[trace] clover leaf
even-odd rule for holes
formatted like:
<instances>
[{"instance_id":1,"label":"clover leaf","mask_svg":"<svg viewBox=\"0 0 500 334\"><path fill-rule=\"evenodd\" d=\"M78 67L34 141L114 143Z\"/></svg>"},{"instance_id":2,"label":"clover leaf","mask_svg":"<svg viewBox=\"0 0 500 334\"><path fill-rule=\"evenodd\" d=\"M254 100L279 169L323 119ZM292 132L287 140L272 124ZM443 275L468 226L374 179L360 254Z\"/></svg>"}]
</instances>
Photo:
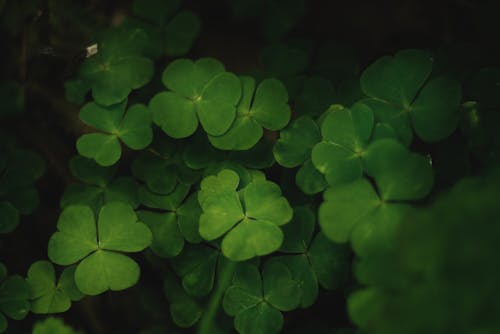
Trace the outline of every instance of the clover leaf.
<instances>
[{"instance_id":1,"label":"clover leaf","mask_svg":"<svg viewBox=\"0 0 500 334\"><path fill-rule=\"evenodd\" d=\"M137 219L132 207L122 202L112 202L103 206L99 212L97 226L94 217L94 213L90 207L82 205L69 206L62 211L58 221L58 231L49 239L48 254L52 262L62 265L69 265L78 263L75 273L75 279L76 285L81 292L88 295L96 295L109 290L124 290L136 284L139 278L140 270L136 262L130 258L122 254L122 252L140 252L151 244L152 236L148 227Z\"/></svg>"},{"instance_id":2,"label":"clover leaf","mask_svg":"<svg viewBox=\"0 0 500 334\"><path fill-rule=\"evenodd\" d=\"M318 217L323 233L331 240L340 243L351 241L354 251L361 256L365 256L371 252L376 250L387 241L387 236L391 234L410 208L409 204L395 203L381 199L369 181L363 177L350 183L342 184L327 190L324 194L324 202L320 205Z\"/></svg>"},{"instance_id":3,"label":"clover leaf","mask_svg":"<svg viewBox=\"0 0 500 334\"><path fill-rule=\"evenodd\" d=\"M84 296L77 288L74 280L75 266L65 268L56 285L56 274L53 265L48 261L37 261L32 264L28 271L26 280L30 287L31 312L39 314L56 313L66 312L70 307L72 301L78 301Z\"/></svg>"},{"instance_id":4,"label":"clover leaf","mask_svg":"<svg viewBox=\"0 0 500 334\"><path fill-rule=\"evenodd\" d=\"M436 142L448 136L455 130L458 120L458 115L461 98L461 88L459 83L446 77L438 77L429 79L433 64L433 59L427 52L418 50L403 50L392 56L383 57L372 64L362 73L360 81L363 92L371 98L365 101L373 110L377 120L391 125L396 131L400 139L406 146L412 142L412 127L420 139L427 142Z\"/></svg>"},{"instance_id":5,"label":"clover leaf","mask_svg":"<svg viewBox=\"0 0 500 334\"><path fill-rule=\"evenodd\" d=\"M71 172L81 183L73 183L68 186L61 199L60 204L62 208L76 204L81 204L91 206L96 213L105 203L116 201L121 201L127 203L135 208L139 205L137 184L132 178L126 177L115 177L116 171L118 166L104 167L99 165L93 160L79 156L75 156L70 161L70 168Z\"/></svg>"},{"instance_id":6,"label":"clover leaf","mask_svg":"<svg viewBox=\"0 0 500 334\"><path fill-rule=\"evenodd\" d=\"M403 201L418 200L429 194L433 184L433 173L429 162L422 156L407 150L401 143L394 139L382 139L372 143L366 150L363 161L367 174L373 178L377 187L377 192L369 181L363 178L328 189L324 194L324 200L319 209L319 221L323 231L328 238L336 242L344 242L351 241L353 248L358 255L363 256L377 251L387 243L389 238L402 219L412 207Z\"/></svg>"},{"instance_id":7,"label":"clover leaf","mask_svg":"<svg viewBox=\"0 0 500 334\"><path fill-rule=\"evenodd\" d=\"M45 170L45 165L42 159L36 153L23 149L11 149L0 153L0 233L8 233L14 230L19 223L19 214L27 215L30 214L35 210L39 203L39 198L38 193L33 183L41 177Z\"/></svg>"},{"instance_id":8,"label":"clover leaf","mask_svg":"<svg viewBox=\"0 0 500 334\"><path fill-rule=\"evenodd\" d=\"M182 286L188 295L195 297L201 297L205 296L212 291L214 284L217 264L219 261L219 251L213 248L203 245L192 245L191 247L186 247L182 253L171 261L172 266L177 275L182 278Z\"/></svg>"},{"instance_id":9,"label":"clover leaf","mask_svg":"<svg viewBox=\"0 0 500 334\"><path fill-rule=\"evenodd\" d=\"M322 122L321 131L323 140L314 146L311 154L312 162L318 171L325 175L326 180L330 186L354 180L361 177L363 169L361 158L371 136L373 125L373 112L365 105L361 103L357 103L349 109L338 106L332 106L326 114Z\"/></svg>"},{"instance_id":10,"label":"clover leaf","mask_svg":"<svg viewBox=\"0 0 500 334\"><path fill-rule=\"evenodd\" d=\"M127 98L127 97L133 89L137 89L143 86L151 80L154 68L151 60L143 56L144 51L149 39L147 34L143 30L136 28L132 29L120 28L105 32L99 39L97 43L98 49L97 54L86 59L79 69L79 76L92 90L92 95L95 101L102 105L107 106L119 103Z\"/></svg>"},{"instance_id":11,"label":"clover leaf","mask_svg":"<svg viewBox=\"0 0 500 334\"><path fill-rule=\"evenodd\" d=\"M53 317L49 317L41 321L37 321L33 328L32 334L77 334L82 333L76 331L71 327L65 324L61 319Z\"/></svg>"},{"instance_id":12,"label":"clover leaf","mask_svg":"<svg viewBox=\"0 0 500 334\"><path fill-rule=\"evenodd\" d=\"M150 47L160 50L153 54L158 56L164 53L169 56L174 57L180 56L187 53L194 43L200 32L201 25L200 18L190 11L184 10L177 13L182 1L176 0L165 1L151 0L135 0L133 6L133 13L138 17L146 21L137 26L144 29L146 33L152 37L154 42Z\"/></svg>"},{"instance_id":13,"label":"clover leaf","mask_svg":"<svg viewBox=\"0 0 500 334\"><path fill-rule=\"evenodd\" d=\"M283 231L285 236L283 244L280 250L288 255L275 257L270 260L272 262L277 261L286 265L292 274L293 279L299 283L299 291L301 303L301 307L306 308L310 306L315 302L318 295L318 283L322 285L325 289L334 289L339 287L341 283L345 282L348 274L349 255L345 246L333 243L327 239L320 231L313 239L313 235L315 226L315 217L312 211L306 207L298 207L294 209L294 216L291 222L283 227Z\"/></svg>"},{"instance_id":14,"label":"clover leaf","mask_svg":"<svg viewBox=\"0 0 500 334\"><path fill-rule=\"evenodd\" d=\"M230 170L224 169L215 176L209 176L203 179L198 197L202 212L199 222L200 235L206 240L214 240L224 235L221 247L224 255L234 261L241 261L271 253L280 247L283 239L283 234L279 226L288 223L292 217L293 211L285 198L281 196L281 189L275 184L260 178L253 180L238 193L237 189L240 181L238 174Z\"/></svg>"},{"instance_id":15,"label":"clover leaf","mask_svg":"<svg viewBox=\"0 0 500 334\"><path fill-rule=\"evenodd\" d=\"M233 279L232 284L226 291L223 301L223 307L227 314L235 317L234 322L235 329L241 334L262 333L279 333L283 325L283 317L280 311L288 311L297 307L299 303L299 294L296 293L298 288L297 282L292 279L292 275L289 269L283 264L279 262L269 262L264 265L262 277L256 266L249 264L244 264L237 267Z\"/></svg>"},{"instance_id":16,"label":"clover leaf","mask_svg":"<svg viewBox=\"0 0 500 334\"><path fill-rule=\"evenodd\" d=\"M393 139L383 139L374 142L369 146L363 158L366 173L375 179L381 198L386 201L395 200L414 200L423 198L429 193L432 187L434 178L432 169L429 161L424 156L410 152L401 144L397 141Z\"/></svg>"},{"instance_id":17,"label":"clover leaf","mask_svg":"<svg viewBox=\"0 0 500 334\"><path fill-rule=\"evenodd\" d=\"M126 100L118 104L107 107L101 106L94 102L86 104L80 111L80 119L86 124L104 133L96 133L86 134L80 137L77 141L77 147L78 151L82 156L93 159L99 164L103 166L109 166L115 164L119 159L121 155L121 147L119 139L128 147L134 150L139 150L148 146L152 140L151 117L149 111L144 105L136 104L130 107L125 113Z\"/></svg>"},{"instance_id":18,"label":"clover leaf","mask_svg":"<svg viewBox=\"0 0 500 334\"><path fill-rule=\"evenodd\" d=\"M184 247L184 240L194 243L201 241L198 231L198 220L201 213L197 198L197 194L195 192L182 202L185 196L179 201L171 207L171 211L163 212L155 212L143 210L137 212L139 219L149 227L152 233L153 238L150 247L155 254L161 257L173 257L179 255ZM164 205L160 208L165 209Z\"/></svg>"},{"instance_id":19,"label":"clover leaf","mask_svg":"<svg viewBox=\"0 0 500 334\"><path fill-rule=\"evenodd\" d=\"M324 190L327 186L327 182L323 174L317 170L310 159L307 159L304 163L299 169L295 176L295 182L298 187L304 194L311 195L316 194Z\"/></svg>"},{"instance_id":20,"label":"clover leaf","mask_svg":"<svg viewBox=\"0 0 500 334\"><path fill-rule=\"evenodd\" d=\"M279 164L289 168L298 166L302 164L311 157L311 151L314 145L318 143L321 139L321 135L318 126L310 116L303 116L291 122L289 126L280 131L280 137L274 146L274 156Z\"/></svg>"},{"instance_id":21,"label":"clover leaf","mask_svg":"<svg viewBox=\"0 0 500 334\"><path fill-rule=\"evenodd\" d=\"M170 303L170 312L172 319L176 325L182 328L188 328L193 326L200 318L203 312L202 308L198 301L184 292L183 288L177 281L174 274L170 274L165 277L163 287L163 291Z\"/></svg>"},{"instance_id":22,"label":"clover leaf","mask_svg":"<svg viewBox=\"0 0 500 334\"><path fill-rule=\"evenodd\" d=\"M5 265L0 262L0 333L6 332L8 325L7 317L16 320L21 320L25 318L28 313L30 308L29 301L29 286L23 278L17 275L7 277L7 271Z\"/></svg>"},{"instance_id":23,"label":"clover leaf","mask_svg":"<svg viewBox=\"0 0 500 334\"><path fill-rule=\"evenodd\" d=\"M194 134L200 122L206 133L213 135L220 135L228 130L236 116L236 108L241 96L241 84L238 78L234 74L224 71L224 66L215 59L203 58L194 62L187 59L179 59L169 64L163 73L162 78L163 83L169 90L165 92L160 92L151 99L149 107L153 114L154 122L168 135L174 138L184 138Z\"/></svg>"},{"instance_id":24,"label":"clover leaf","mask_svg":"<svg viewBox=\"0 0 500 334\"><path fill-rule=\"evenodd\" d=\"M250 77L241 77L242 87L243 87L241 100L238 106L238 110L236 118L230 128L224 133L218 136L214 135L209 135L210 142L217 148L225 150L246 150L256 145L263 135L263 128L274 131L285 127L289 121L291 112L288 103L288 94L284 85L279 81L275 79L267 79L262 81L257 87L254 79Z\"/></svg>"}]
</instances>

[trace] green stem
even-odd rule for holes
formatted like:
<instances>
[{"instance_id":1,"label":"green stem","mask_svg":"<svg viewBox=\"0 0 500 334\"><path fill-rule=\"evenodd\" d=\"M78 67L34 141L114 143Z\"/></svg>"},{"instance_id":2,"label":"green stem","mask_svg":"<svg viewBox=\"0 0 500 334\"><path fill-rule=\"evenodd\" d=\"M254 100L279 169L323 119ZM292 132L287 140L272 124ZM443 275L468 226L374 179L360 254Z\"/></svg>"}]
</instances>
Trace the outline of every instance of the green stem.
<instances>
[{"instance_id":1,"label":"green stem","mask_svg":"<svg viewBox=\"0 0 500 334\"><path fill-rule=\"evenodd\" d=\"M221 256L219 263L220 269L218 272L216 285L214 290L207 305L206 310L200 320L197 333L200 334L210 334L217 333L217 327L216 317L222 304L222 299L226 290L230 286L233 275L237 265L237 262L233 262L226 259Z\"/></svg>"}]
</instances>

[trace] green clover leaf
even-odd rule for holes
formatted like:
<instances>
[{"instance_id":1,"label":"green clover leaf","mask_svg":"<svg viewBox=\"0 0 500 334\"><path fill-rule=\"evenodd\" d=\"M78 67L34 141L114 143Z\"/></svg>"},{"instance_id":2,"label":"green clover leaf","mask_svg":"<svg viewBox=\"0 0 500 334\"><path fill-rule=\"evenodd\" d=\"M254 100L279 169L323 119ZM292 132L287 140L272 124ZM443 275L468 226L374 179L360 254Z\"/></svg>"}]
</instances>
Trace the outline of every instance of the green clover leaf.
<instances>
[{"instance_id":1,"label":"green clover leaf","mask_svg":"<svg viewBox=\"0 0 500 334\"><path fill-rule=\"evenodd\" d=\"M351 181L361 177L363 169L361 157L371 136L373 125L373 112L365 104L359 103L354 105L349 109L332 105L322 122L321 129L323 140L314 146L311 154L312 162L318 171L325 175L325 178L329 185L336 185L342 183Z\"/></svg>"},{"instance_id":2,"label":"green clover leaf","mask_svg":"<svg viewBox=\"0 0 500 334\"><path fill-rule=\"evenodd\" d=\"M291 122L287 127L280 131L280 137L276 142L273 152L277 162L284 167L292 168L304 164L311 156L312 147L321 140L321 135L317 124L310 116L303 116Z\"/></svg>"},{"instance_id":3,"label":"green clover leaf","mask_svg":"<svg viewBox=\"0 0 500 334\"><path fill-rule=\"evenodd\" d=\"M279 81L275 79L267 79L262 81L257 87L254 79L250 77L241 77L243 92L241 100L238 106L237 116L229 130L221 135L209 135L209 139L214 147L224 150L247 150L255 146L261 138L263 134L263 128L274 131L282 128L286 126L290 119L291 112L288 103L288 94L284 85Z\"/></svg>"},{"instance_id":4,"label":"green clover leaf","mask_svg":"<svg viewBox=\"0 0 500 334\"><path fill-rule=\"evenodd\" d=\"M22 149L12 149L1 153L0 170L0 233L8 233L14 230L19 223L19 218L20 214L26 215L30 214L35 210L39 203L39 198L38 193L33 183L41 177L45 170L45 165L42 159L36 153Z\"/></svg>"},{"instance_id":5,"label":"green clover leaf","mask_svg":"<svg viewBox=\"0 0 500 334\"><path fill-rule=\"evenodd\" d=\"M200 217L199 224L200 235L207 240L214 240L224 235L222 242L222 251L225 256L234 261L241 261L271 253L280 247L283 239L283 233L278 226L288 223L292 217L293 211L285 198L281 196L281 189L275 184L260 178L252 180L246 187L241 190L241 199L237 190L240 180L238 174L230 170L224 169L215 176L209 176L203 179L198 197L199 202L203 212Z\"/></svg>"},{"instance_id":6,"label":"green clover leaf","mask_svg":"<svg viewBox=\"0 0 500 334\"><path fill-rule=\"evenodd\" d=\"M75 282L80 291L88 295L96 295L109 290L124 290L136 284L139 278L140 270L136 262L130 258L122 254L122 252L139 252L151 245L152 235L148 227L137 219L132 207L122 202L113 202L105 205L101 208L96 226L94 213L90 207L82 205L76 205L65 208L58 219L58 231L49 239L48 254L52 262L62 265L70 265L78 262L75 273Z\"/></svg>"},{"instance_id":7,"label":"green clover leaf","mask_svg":"<svg viewBox=\"0 0 500 334\"><path fill-rule=\"evenodd\" d=\"M17 275L7 277L7 271L5 265L0 262L0 333L6 332L8 325L7 317L16 320L21 320L25 318L28 313L30 308L29 301L29 286L23 278Z\"/></svg>"},{"instance_id":8,"label":"green clover leaf","mask_svg":"<svg viewBox=\"0 0 500 334\"><path fill-rule=\"evenodd\" d=\"M203 245L193 245L189 247L186 247L180 255L172 260L172 266L177 275L182 278L182 286L188 295L195 297L202 297L211 292L214 286L217 263L219 262L219 256L220 252L210 247Z\"/></svg>"},{"instance_id":9,"label":"green clover leaf","mask_svg":"<svg viewBox=\"0 0 500 334\"><path fill-rule=\"evenodd\" d=\"M425 197L430 191L432 187L434 179L432 168L428 159L418 154L410 152L400 143L393 139L383 139L374 142L370 145L363 156L363 160L366 173L370 176L374 178L381 198L386 201L395 200L416 200Z\"/></svg>"},{"instance_id":10,"label":"green clover leaf","mask_svg":"<svg viewBox=\"0 0 500 334\"><path fill-rule=\"evenodd\" d=\"M153 75L154 69L153 63L150 59L143 57L144 48L148 43L149 39L148 35L141 29L126 29L122 28L108 31L100 38L97 44L99 53L86 59L80 68L79 72L79 76L92 90L92 95L95 101L102 105L107 106L119 103L127 98L132 90L140 88L150 81Z\"/></svg>"},{"instance_id":11,"label":"green clover leaf","mask_svg":"<svg viewBox=\"0 0 500 334\"><path fill-rule=\"evenodd\" d=\"M156 94L149 103L149 107L153 114L154 122L168 135L174 138L184 138L194 134L200 122L206 133L213 135L220 135L228 130L236 116L236 108L241 96L241 82L234 74L224 71L224 65L212 58L203 58L194 62L187 59L179 59L169 64L163 73L162 78L163 84L170 90Z\"/></svg>"},{"instance_id":12,"label":"green clover leaf","mask_svg":"<svg viewBox=\"0 0 500 334\"><path fill-rule=\"evenodd\" d=\"M135 0L133 6L133 13L138 17L146 21L135 23L138 27L143 28L154 41L151 47L158 50L152 53L156 58L165 52L167 56L176 57L186 54L191 48L200 33L201 23L197 15L190 11L184 10L177 13L182 1L176 0L163 1L153 0Z\"/></svg>"},{"instance_id":13,"label":"green clover leaf","mask_svg":"<svg viewBox=\"0 0 500 334\"><path fill-rule=\"evenodd\" d=\"M125 109L127 101L126 100L118 104L107 107L101 106L93 102L87 104L80 110L80 119L86 124L104 133L96 133L86 134L80 137L77 141L77 147L78 151L82 156L93 159L99 164L103 166L109 166L115 164L119 159L121 155L121 147L119 139L128 147L134 150L139 150L148 146L152 140L151 117L148 109L144 105L138 104L131 106L125 113Z\"/></svg>"},{"instance_id":14,"label":"green clover leaf","mask_svg":"<svg viewBox=\"0 0 500 334\"><path fill-rule=\"evenodd\" d=\"M165 277L163 286L163 290L170 303L170 312L173 322L178 326L182 328L188 328L193 326L199 320L202 315L203 311L201 306L196 299L188 295L177 281L175 275L171 274Z\"/></svg>"},{"instance_id":15,"label":"green clover leaf","mask_svg":"<svg viewBox=\"0 0 500 334\"><path fill-rule=\"evenodd\" d=\"M450 135L457 126L459 109L461 98L461 89L459 83L446 77L440 77L429 79L432 69L434 59L426 52L418 50L403 50L391 57L387 56L381 58L367 68L361 75L361 87L364 93L372 98L365 101L373 110L377 120L391 125L396 131L400 139L406 146L412 142L412 127L420 139L427 142L436 142Z\"/></svg>"},{"instance_id":16,"label":"green clover leaf","mask_svg":"<svg viewBox=\"0 0 500 334\"><path fill-rule=\"evenodd\" d=\"M70 205L81 204L91 206L96 213L105 204L110 202L117 201L125 202L135 208L139 205L137 184L131 177L115 177L116 171L118 166L104 167L98 164L93 160L79 156L75 156L70 161L70 168L71 172L81 183L73 183L69 185L63 194L60 204L63 209Z\"/></svg>"},{"instance_id":17,"label":"green clover leaf","mask_svg":"<svg viewBox=\"0 0 500 334\"><path fill-rule=\"evenodd\" d=\"M371 184L364 177L350 183L342 184L327 190L324 194L324 200L319 209L319 222L326 237L335 242L342 243L350 241L356 254L363 256L376 251L386 243L388 238L406 214L410 208L410 204L395 203L381 199Z\"/></svg>"},{"instance_id":18,"label":"green clover leaf","mask_svg":"<svg viewBox=\"0 0 500 334\"><path fill-rule=\"evenodd\" d=\"M318 295L318 282L326 289L332 290L339 287L347 278L349 272L348 268L350 260L348 250L344 245L335 244L330 241L320 232L313 239L313 235L315 226L315 217L312 211L306 207L298 207L294 209L294 216L291 222L283 227L283 231L285 236L283 244L280 250L288 255L281 256L272 258L270 261L277 261L286 265L292 274L293 279L299 283L299 293L301 297L301 307L306 308L310 306L315 302Z\"/></svg>"},{"instance_id":19,"label":"green clover leaf","mask_svg":"<svg viewBox=\"0 0 500 334\"><path fill-rule=\"evenodd\" d=\"M84 296L77 288L74 280L75 266L65 268L56 285L56 274L53 265L48 261L37 261L32 264L28 271L26 280L30 287L31 312L38 314L59 313L67 311L70 307L72 301L78 301Z\"/></svg>"},{"instance_id":20,"label":"green clover leaf","mask_svg":"<svg viewBox=\"0 0 500 334\"><path fill-rule=\"evenodd\" d=\"M168 212L155 212L143 210L137 212L139 219L149 227L152 233L153 238L150 247L153 252L157 255L164 258L178 256L184 248L185 240L189 242L194 243L201 241L198 231L198 222L201 211L198 202L196 192L185 199L187 192L184 192L184 197L172 206ZM165 209L166 205L161 205L160 209Z\"/></svg>"},{"instance_id":21,"label":"green clover leaf","mask_svg":"<svg viewBox=\"0 0 500 334\"><path fill-rule=\"evenodd\" d=\"M279 262L267 262L264 266L262 278L256 266L249 264L244 264L237 267L234 275L232 284L227 290L224 296L223 303L224 310L231 316L235 317L234 322L235 328L240 334L263 333L280 333L283 323L283 317L280 311L288 311L297 307L299 303L299 294L296 293L298 288L297 282L292 279L292 275L287 266Z\"/></svg>"},{"instance_id":22,"label":"green clover leaf","mask_svg":"<svg viewBox=\"0 0 500 334\"><path fill-rule=\"evenodd\" d=\"M41 321L37 321L33 328L32 334L78 334L82 332L77 332L71 327L65 324L61 319L53 317L49 317Z\"/></svg>"}]
</instances>

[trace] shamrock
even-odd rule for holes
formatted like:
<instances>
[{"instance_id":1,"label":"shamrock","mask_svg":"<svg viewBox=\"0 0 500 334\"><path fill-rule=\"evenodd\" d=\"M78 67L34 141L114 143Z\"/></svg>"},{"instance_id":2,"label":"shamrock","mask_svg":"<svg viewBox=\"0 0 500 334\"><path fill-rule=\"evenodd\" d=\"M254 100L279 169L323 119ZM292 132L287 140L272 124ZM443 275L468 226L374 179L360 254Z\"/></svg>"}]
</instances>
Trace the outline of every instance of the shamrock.
<instances>
[{"instance_id":1,"label":"shamrock","mask_svg":"<svg viewBox=\"0 0 500 334\"><path fill-rule=\"evenodd\" d=\"M288 94L284 85L279 81L275 79L267 79L262 81L257 87L254 79L250 77L241 77L242 87L242 97L238 107L237 116L230 128L224 133L218 136L209 134L209 141L217 148L225 150L246 150L256 145L263 134L263 128L274 131L285 127L289 121L291 112L288 103Z\"/></svg>"},{"instance_id":2,"label":"shamrock","mask_svg":"<svg viewBox=\"0 0 500 334\"><path fill-rule=\"evenodd\" d=\"M238 193L237 189L240 179L237 173L224 169L215 176L208 176L202 180L198 198L202 211L199 222L199 233L206 240L214 240L224 235L221 247L224 255L234 261L241 261L271 253L280 247L283 239L283 234L279 226L287 223L291 220L293 212L286 199L281 196L281 190L277 185L262 178L256 178Z\"/></svg>"},{"instance_id":3,"label":"shamrock","mask_svg":"<svg viewBox=\"0 0 500 334\"><path fill-rule=\"evenodd\" d=\"M234 121L236 114L236 107L241 97L241 82L234 74L224 71L224 66L216 60L211 58L203 58L194 62L188 59L178 59L169 64L162 75L162 82L169 90L165 92L160 92L151 99L149 107L153 114L154 122L168 135L174 138L184 138L194 134L200 122L205 132L211 135L220 135L226 132Z\"/></svg>"},{"instance_id":4,"label":"shamrock","mask_svg":"<svg viewBox=\"0 0 500 334\"><path fill-rule=\"evenodd\" d=\"M429 79L433 64L433 58L426 52L418 50L402 50L392 57L388 56L380 58L362 73L360 81L363 92L371 98L363 101L373 109L377 121L387 123L395 129L401 141L407 146L411 143L413 134L412 127L420 139L427 142L436 142L448 136L455 130L458 120L458 115L461 98L461 88L458 82L443 76Z\"/></svg>"},{"instance_id":5,"label":"shamrock","mask_svg":"<svg viewBox=\"0 0 500 334\"><path fill-rule=\"evenodd\" d=\"M141 251L150 245L152 238L151 232L146 225L138 221L132 207L122 202L111 202L103 206L99 212L97 226L92 209L84 205L69 206L62 211L57 224L58 230L49 240L48 249L48 254L51 261L60 265L69 265L78 263L75 273L75 279L76 285L81 292L88 295L96 295L109 290L124 290L136 284L139 278L140 270L136 262L121 252L137 252Z\"/></svg>"},{"instance_id":6,"label":"shamrock","mask_svg":"<svg viewBox=\"0 0 500 334\"><path fill-rule=\"evenodd\" d=\"M29 286L23 278L17 275L7 277L7 270L4 264L0 262L0 333L6 332L8 325L7 317L16 320L21 320L25 318L29 311Z\"/></svg>"},{"instance_id":7,"label":"shamrock","mask_svg":"<svg viewBox=\"0 0 500 334\"><path fill-rule=\"evenodd\" d=\"M373 127L373 112L365 105L361 103L357 103L349 109L336 105L331 107L327 112L322 122L321 131L323 140L319 143L315 145L312 151L312 162L317 169L324 175L329 185L333 185L354 180L361 177L363 169L361 158L371 136Z\"/></svg>"},{"instance_id":8,"label":"shamrock","mask_svg":"<svg viewBox=\"0 0 500 334\"><path fill-rule=\"evenodd\" d=\"M315 217L312 211L308 208L304 206L294 208L294 215L292 221L283 227L284 239L280 251L287 254L282 256L275 257L268 261L272 262L277 261L285 264L289 269L292 274L293 279L299 283L299 290L301 297L301 307L306 308L312 305L316 300L318 293L318 282L323 288L331 290L337 288L345 281L349 263L349 254L345 246L330 241L320 232L314 235L315 223Z\"/></svg>"},{"instance_id":9,"label":"shamrock","mask_svg":"<svg viewBox=\"0 0 500 334\"><path fill-rule=\"evenodd\" d=\"M116 201L121 201L127 203L135 208L139 205L137 184L131 177L115 177L116 172L118 165L107 167L100 166L93 160L79 156L75 156L70 161L70 172L82 183L73 183L68 186L61 199L60 204L62 208L76 204L81 204L91 206L96 213L105 203Z\"/></svg>"},{"instance_id":10,"label":"shamrock","mask_svg":"<svg viewBox=\"0 0 500 334\"><path fill-rule=\"evenodd\" d=\"M30 287L31 312L39 314L66 312L70 307L72 301L78 301L84 296L77 288L74 280L75 266L65 268L56 285L56 275L53 265L48 261L37 261L32 264L28 271L26 280Z\"/></svg>"},{"instance_id":11,"label":"shamrock","mask_svg":"<svg viewBox=\"0 0 500 334\"><path fill-rule=\"evenodd\" d=\"M32 213L38 205L39 201L38 193L33 183L43 175L45 169L45 165L41 158L33 152L22 149L13 149L0 153L0 233L7 233L13 231L19 223L19 214L27 215Z\"/></svg>"},{"instance_id":12,"label":"shamrock","mask_svg":"<svg viewBox=\"0 0 500 334\"><path fill-rule=\"evenodd\" d=\"M97 54L86 59L81 66L79 72L79 76L85 84L81 88L91 87L94 100L103 106L107 106L119 103L127 98L127 97L133 89L137 89L143 86L151 80L154 68L151 60L143 56L144 51L149 42L149 37L142 29L136 28L119 28L106 31L97 41L98 50Z\"/></svg>"},{"instance_id":13,"label":"shamrock","mask_svg":"<svg viewBox=\"0 0 500 334\"><path fill-rule=\"evenodd\" d=\"M163 291L170 303L170 312L173 322L178 326L182 328L188 328L193 326L199 320L202 315L203 311L197 300L187 294L176 280L175 275L171 274L165 277L163 287Z\"/></svg>"},{"instance_id":14,"label":"shamrock","mask_svg":"<svg viewBox=\"0 0 500 334\"><path fill-rule=\"evenodd\" d=\"M199 173L190 169L182 160L180 152L177 152L169 146L165 146L159 143L154 143L150 150L141 153L132 163L132 174L138 179L145 183L141 191L152 193L156 195L167 195L172 193L180 184L189 185L195 183L199 178Z\"/></svg>"},{"instance_id":15,"label":"shamrock","mask_svg":"<svg viewBox=\"0 0 500 334\"><path fill-rule=\"evenodd\" d=\"M201 241L198 231L198 220L201 213L196 193L192 194L186 200L187 192L184 187L180 193L175 191L172 195L162 197L151 205L149 201L145 203L160 209L167 210L166 212L154 212L145 210L141 210L137 212L139 218L150 228L153 238L150 247L155 254L162 257L171 257L179 255L184 246L184 240L194 243Z\"/></svg>"},{"instance_id":16,"label":"shamrock","mask_svg":"<svg viewBox=\"0 0 500 334\"><path fill-rule=\"evenodd\" d=\"M80 137L77 141L77 147L78 151L82 156L93 159L99 164L103 166L109 166L115 164L119 159L122 151L119 139L127 146L134 150L145 149L152 141L151 117L149 111L144 105L136 104L132 106L125 112L127 101L125 100L118 104L107 107L104 107L93 102L87 104L80 110L80 119L86 124L104 133L96 133L86 134Z\"/></svg>"},{"instance_id":17,"label":"shamrock","mask_svg":"<svg viewBox=\"0 0 500 334\"><path fill-rule=\"evenodd\" d=\"M285 167L300 167L296 174L295 180L298 187L306 194L313 194L324 190L326 183L324 177L313 165L311 161L311 153L312 149L321 139L320 131L315 121L310 116L302 116L291 122L284 130L280 131L280 138L277 140L273 150L274 155L278 163Z\"/></svg>"},{"instance_id":18,"label":"shamrock","mask_svg":"<svg viewBox=\"0 0 500 334\"><path fill-rule=\"evenodd\" d=\"M199 245L191 245L190 247L186 247L182 253L171 261L172 266L174 270L182 279L182 286L188 295L195 297L201 297L205 296L212 291L214 285L217 263L221 261L220 252L213 248L201 244Z\"/></svg>"},{"instance_id":19,"label":"shamrock","mask_svg":"<svg viewBox=\"0 0 500 334\"><path fill-rule=\"evenodd\" d=\"M141 28L149 35L153 42L148 47L152 49L152 55L156 58L164 53L169 56L173 57L180 56L187 53L194 43L199 34L201 26L200 18L191 11L185 10L176 13L181 5L181 1L177 0L164 1L158 0L136 0L133 4L133 13L142 20L139 22L129 20L128 23Z\"/></svg>"},{"instance_id":20,"label":"shamrock","mask_svg":"<svg viewBox=\"0 0 500 334\"><path fill-rule=\"evenodd\" d=\"M298 283L293 279L292 274L286 265L279 262L269 262L264 265L262 276L256 266L249 264L243 264L237 267L232 281L232 285L228 288L224 296L223 303L224 309L228 315L235 317L234 322L234 326L237 331L242 334L263 333L279 333L283 325L283 317L280 311L288 311L297 307L300 301L300 294L298 293Z\"/></svg>"},{"instance_id":21,"label":"shamrock","mask_svg":"<svg viewBox=\"0 0 500 334\"><path fill-rule=\"evenodd\" d=\"M377 191L367 179L361 178L349 183L345 183L329 189L324 193L324 200L319 209L319 221L323 231L327 237L336 242L346 242L350 240L355 251L358 255L363 256L383 246L395 228L412 207L403 201L417 200L423 198L430 192L433 182L432 168L425 157L408 151L404 146L394 139L384 139L375 142L368 148L364 158L367 174L375 180Z\"/></svg>"}]
</instances>

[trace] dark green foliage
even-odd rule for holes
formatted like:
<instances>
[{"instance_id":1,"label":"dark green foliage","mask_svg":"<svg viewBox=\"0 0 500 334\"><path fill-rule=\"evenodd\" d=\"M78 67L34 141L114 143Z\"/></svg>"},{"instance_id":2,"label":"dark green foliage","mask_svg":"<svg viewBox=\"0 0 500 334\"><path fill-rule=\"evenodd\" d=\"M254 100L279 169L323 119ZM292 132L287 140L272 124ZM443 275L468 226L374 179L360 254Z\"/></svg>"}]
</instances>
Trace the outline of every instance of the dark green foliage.
<instances>
[{"instance_id":1,"label":"dark green foliage","mask_svg":"<svg viewBox=\"0 0 500 334\"><path fill-rule=\"evenodd\" d=\"M123 3L112 15L106 4L69 5L60 0L20 2L0 2L0 12L7 17L0 27L10 40L19 38L23 45L9 57L20 59L20 75L10 73L0 84L2 123L29 117L31 123L0 131L0 247L14 243L44 251L24 266L13 260L23 253L2 254L27 276L9 275L0 263L0 333L6 332L9 320L29 319L11 326L18 332L73 334L80 328L98 333L118 332L226 334L325 333L345 334L496 333L500 331L498 227L500 188L499 94L500 70L465 45L447 45L437 51L407 48L366 62L369 57L333 41L303 39L299 24L313 2L298 0L221 1L208 4L178 0L137 0ZM62 133L39 140L34 124L44 129L43 100L52 93L34 82L28 70L64 52L29 43L31 26L43 25L49 31L69 30L49 39L51 43L67 43L75 30L78 54L54 80L67 99L49 99L65 127ZM196 43L202 29L201 17L230 15L261 35L263 45L241 36L254 67L226 57L217 49L234 47L221 35L220 40ZM58 213L36 212L39 224L18 226L21 216L34 213L39 204L54 206ZM40 196L35 186L48 164L51 181L43 187L51 192ZM62 150L63 164L53 154L60 146L59 134L72 144ZM106 7L104 17L85 15L93 5ZM199 17L189 9L212 8L214 12ZM343 20L328 11L329 25ZM116 313L124 325L110 326ZM61 319L45 316L60 312L70 326ZM26 148L30 142L46 159ZM32 233L33 246L21 238ZM137 319L129 329L127 319Z\"/></svg>"}]
</instances>

